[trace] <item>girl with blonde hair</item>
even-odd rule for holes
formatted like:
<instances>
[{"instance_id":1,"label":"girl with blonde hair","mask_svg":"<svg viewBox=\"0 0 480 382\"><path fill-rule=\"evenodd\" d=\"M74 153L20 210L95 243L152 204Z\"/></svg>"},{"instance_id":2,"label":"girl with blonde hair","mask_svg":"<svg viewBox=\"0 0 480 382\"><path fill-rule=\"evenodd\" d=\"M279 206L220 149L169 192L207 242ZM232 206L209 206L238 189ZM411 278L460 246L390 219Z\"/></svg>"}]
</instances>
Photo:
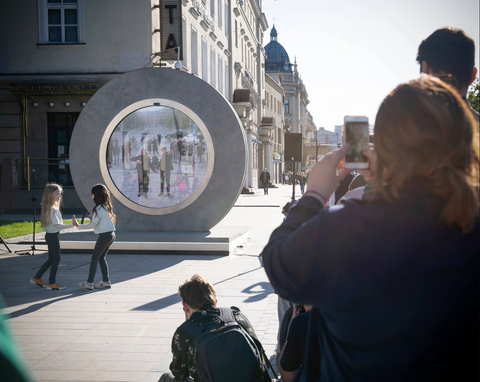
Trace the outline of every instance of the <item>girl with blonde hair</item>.
<instances>
[{"instance_id":1,"label":"girl with blonde hair","mask_svg":"<svg viewBox=\"0 0 480 382\"><path fill-rule=\"evenodd\" d=\"M38 286L47 288L49 290L62 290L66 288L56 282L56 274L60 262L61 256L59 238L59 233L61 230L73 227L75 223L64 225L60 209L63 191L62 186L54 183L47 183L44 190L41 206L41 216L40 220L42 228L45 233L45 240L48 246L48 259L40 268L30 282ZM48 268L50 268L49 281L47 285L41 278Z\"/></svg>"},{"instance_id":2,"label":"girl with blonde hair","mask_svg":"<svg viewBox=\"0 0 480 382\"><path fill-rule=\"evenodd\" d=\"M110 193L106 187L102 184L96 184L91 190L92 198L95 204L91 214L91 222L87 224L76 224L80 230L93 228L95 233L99 235L93 251L88 278L84 283L78 283L78 287L85 290L102 289L111 289L108 265L106 261L106 256L111 245L115 239L115 226L116 218L113 209ZM93 284L97 268L99 262L103 280L96 284ZM76 222L75 216L73 216L74 222Z\"/></svg>"}]
</instances>

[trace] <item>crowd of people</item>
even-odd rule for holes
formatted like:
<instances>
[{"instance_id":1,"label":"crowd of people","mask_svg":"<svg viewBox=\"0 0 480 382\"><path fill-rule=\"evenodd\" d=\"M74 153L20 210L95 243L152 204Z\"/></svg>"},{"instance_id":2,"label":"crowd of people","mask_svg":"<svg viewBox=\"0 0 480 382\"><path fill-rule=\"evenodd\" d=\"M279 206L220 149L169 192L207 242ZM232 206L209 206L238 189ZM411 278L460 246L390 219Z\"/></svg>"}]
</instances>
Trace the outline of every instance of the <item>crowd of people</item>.
<instances>
[{"instance_id":1,"label":"crowd of people","mask_svg":"<svg viewBox=\"0 0 480 382\"><path fill-rule=\"evenodd\" d=\"M369 168L356 176L341 165L347 145L327 155L310 171L304 196L290 209L284 223L274 231L262 254L265 269L271 283L279 295L279 308L287 302L293 314L284 317L291 327L277 360L283 381L422 381L479 380L479 271L480 267L479 172L479 117L466 102L467 88L475 77L473 40L457 29L443 28L436 31L420 44L417 58L422 74L420 78L401 84L384 99L377 114L372 147L363 153L369 158ZM303 304L307 312L299 314L297 304Z\"/></svg>"},{"instance_id":2,"label":"crowd of people","mask_svg":"<svg viewBox=\"0 0 480 382\"><path fill-rule=\"evenodd\" d=\"M341 166L348 144L328 154L307 173L282 173L282 183L298 182L303 196L292 204L284 221L272 234L262 254L265 271L283 306L279 319L286 327L277 362L283 381L442 381L479 379L480 222L479 213L479 116L469 108L465 98L468 87L475 77L473 40L459 29L443 28L436 31L419 45L417 60L423 74L418 78L399 85L386 96L377 113L372 146L362 153L369 159L369 167L358 174ZM173 334L170 370L159 381L269 381L268 361L249 321L238 307L219 308L213 285L198 274L178 287L186 319ZM92 187L92 223L64 225L59 208L62 191L61 186L48 184L44 192L41 220L49 250L48 260L30 281L51 290L64 289L55 281L60 254L58 231L69 227L94 228L99 237L94 251L87 281L79 284L80 289L97 289L94 278L98 262L102 272L101 288L111 287L105 255L115 238L115 217L107 189L102 184ZM182 160L183 155L163 147L159 162L144 158L145 150L138 157L130 157L145 171L145 167L161 171L162 187L169 193L169 172L171 162ZM270 178L265 168L260 179L266 195ZM50 273L48 284L40 279L49 267ZM112 152L114 162L119 153Z\"/></svg>"}]
</instances>

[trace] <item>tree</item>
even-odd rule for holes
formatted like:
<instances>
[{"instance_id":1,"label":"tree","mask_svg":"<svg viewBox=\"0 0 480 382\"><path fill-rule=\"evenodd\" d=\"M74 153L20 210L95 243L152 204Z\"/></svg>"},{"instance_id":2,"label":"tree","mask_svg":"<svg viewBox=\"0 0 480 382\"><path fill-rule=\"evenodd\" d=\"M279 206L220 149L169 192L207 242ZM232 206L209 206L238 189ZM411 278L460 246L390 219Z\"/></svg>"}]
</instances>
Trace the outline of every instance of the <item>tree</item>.
<instances>
[{"instance_id":1,"label":"tree","mask_svg":"<svg viewBox=\"0 0 480 382\"><path fill-rule=\"evenodd\" d=\"M470 87L470 91L468 93L467 97L472 108L479 113L480 113L480 79L477 77Z\"/></svg>"}]
</instances>

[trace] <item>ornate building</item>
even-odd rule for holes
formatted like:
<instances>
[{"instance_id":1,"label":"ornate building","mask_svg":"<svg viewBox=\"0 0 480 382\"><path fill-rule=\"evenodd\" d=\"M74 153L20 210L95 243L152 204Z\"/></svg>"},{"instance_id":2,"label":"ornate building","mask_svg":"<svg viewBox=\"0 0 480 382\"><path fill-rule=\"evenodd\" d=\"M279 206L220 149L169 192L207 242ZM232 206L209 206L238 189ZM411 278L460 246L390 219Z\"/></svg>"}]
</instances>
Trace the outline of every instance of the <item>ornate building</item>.
<instances>
[{"instance_id":1,"label":"ornate building","mask_svg":"<svg viewBox=\"0 0 480 382\"><path fill-rule=\"evenodd\" d=\"M77 119L84 107L100 87L123 73L142 68L166 66L190 72L206 81L227 99L236 110L246 131L249 157L245 188L257 188L259 172L265 165L272 170L282 150L278 130L284 124L278 105L265 100L265 87L277 88L265 78L265 51L263 47L263 34L268 27L261 0L123 0L92 2L83 0L28 0L13 2L3 0L0 22L6 32L0 38L2 57L0 63L0 211L29 212L32 184L31 169L36 168L36 187L50 181L60 182L66 189L65 208L77 211L83 207L75 191L69 170L69 152L70 138ZM283 102L282 90L278 87L274 96L276 100ZM176 45L182 47L178 53L175 49Z\"/></svg>"},{"instance_id":2,"label":"ornate building","mask_svg":"<svg viewBox=\"0 0 480 382\"><path fill-rule=\"evenodd\" d=\"M283 88L285 94L283 99L284 111L284 133L301 133L306 140L307 138L307 106L309 103L308 95L305 85L301 79L298 72L296 60L292 63L286 50L278 41L278 34L276 29L273 25L270 35L270 41L265 47L266 56L265 63L265 70L268 75ZM287 170L292 165L288 162L284 162ZM305 159L301 165L305 166Z\"/></svg>"}]
</instances>

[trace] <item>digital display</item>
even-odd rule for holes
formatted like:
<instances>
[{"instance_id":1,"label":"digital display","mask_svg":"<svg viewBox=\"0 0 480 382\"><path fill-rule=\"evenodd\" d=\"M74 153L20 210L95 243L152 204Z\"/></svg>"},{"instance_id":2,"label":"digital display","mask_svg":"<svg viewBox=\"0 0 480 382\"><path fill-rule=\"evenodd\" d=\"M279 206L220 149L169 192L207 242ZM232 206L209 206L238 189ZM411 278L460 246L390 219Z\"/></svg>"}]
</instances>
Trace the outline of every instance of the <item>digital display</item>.
<instances>
[{"instance_id":1,"label":"digital display","mask_svg":"<svg viewBox=\"0 0 480 382\"><path fill-rule=\"evenodd\" d=\"M193 120L181 111L165 106L149 106L137 110L125 117L116 127L109 140L107 149L106 160L110 176L118 190L128 199L142 206L153 208L161 208L170 207L180 203L193 194L204 180L208 161L208 154L207 145L201 130Z\"/></svg>"},{"instance_id":2,"label":"digital display","mask_svg":"<svg viewBox=\"0 0 480 382\"><path fill-rule=\"evenodd\" d=\"M366 162L369 160L362 154L362 151L368 149L369 145L369 129L368 122L345 122L345 142L350 144L345 156L345 162L351 162L355 163Z\"/></svg>"}]
</instances>

